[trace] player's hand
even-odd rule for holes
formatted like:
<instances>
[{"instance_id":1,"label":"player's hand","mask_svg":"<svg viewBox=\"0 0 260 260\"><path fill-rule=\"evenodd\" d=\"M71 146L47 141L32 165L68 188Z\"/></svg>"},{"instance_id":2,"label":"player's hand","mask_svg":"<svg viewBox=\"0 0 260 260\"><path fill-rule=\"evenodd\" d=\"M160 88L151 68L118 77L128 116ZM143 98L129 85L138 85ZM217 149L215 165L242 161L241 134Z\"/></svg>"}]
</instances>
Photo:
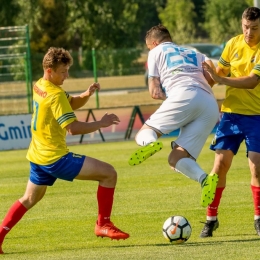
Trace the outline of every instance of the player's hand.
<instances>
[{"instance_id":1,"label":"player's hand","mask_svg":"<svg viewBox=\"0 0 260 260\"><path fill-rule=\"evenodd\" d=\"M95 82L96 83L91 84L87 90L82 94L85 96L89 96L89 97L94 94L96 90L99 91L100 89L100 84Z\"/></svg>"},{"instance_id":2,"label":"player's hand","mask_svg":"<svg viewBox=\"0 0 260 260\"><path fill-rule=\"evenodd\" d=\"M100 121L102 125L102 127L107 127L114 124L118 125L120 121L118 117L114 114L110 114L106 113L101 119Z\"/></svg>"},{"instance_id":3,"label":"player's hand","mask_svg":"<svg viewBox=\"0 0 260 260\"><path fill-rule=\"evenodd\" d=\"M221 79L221 77L217 75L214 69L210 66L209 65L209 64L204 61L202 63L202 67L204 71L207 71L215 82L219 82Z\"/></svg>"}]
</instances>

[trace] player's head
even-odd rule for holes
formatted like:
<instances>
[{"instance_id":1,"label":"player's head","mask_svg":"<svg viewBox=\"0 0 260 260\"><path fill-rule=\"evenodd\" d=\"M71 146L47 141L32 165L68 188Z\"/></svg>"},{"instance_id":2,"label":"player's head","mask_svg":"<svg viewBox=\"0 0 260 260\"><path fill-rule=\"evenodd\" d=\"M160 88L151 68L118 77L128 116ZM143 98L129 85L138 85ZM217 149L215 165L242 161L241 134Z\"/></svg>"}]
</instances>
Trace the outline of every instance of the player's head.
<instances>
[{"instance_id":1,"label":"player's head","mask_svg":"<svg viewBox=\"0 0 260 260\"><path fill-rule=\"evenodd\" d=\"M260 9L256 7L250 7L246 9L245 9L242 15L242 19L245 19L251 21L255 21L260 18Z\"/></svg>"},{"instance_id":2,"label":"player's head","mask_svg":"<svg viewBox=\"0 0 260 260\"><path fill-rule=\"evenodd\" d=\"M161 43L166 42L172 42L172 39L170 34L167 28L164 26L160 24L158 25L153 27L147 31L145 38L146 44L148 48L149 49L151 50L152 49Z\"/></svg>"},{"instance_id":3,"label":"player's head","mask_svg":"<svg viewBox=\"0 0 260 260\"><path fill-rule=\"evenodd\" d=\"M56 85L62 85L64 80L69 76L68 72L70 67L73 63L73 59L69 52L62 48L58 48L53 47L49 48L43 59L42 66L43 64L44 74L44 79L45 79L51 82Z\"/></svg>"},{"instance_id":4,"label":"player's head","mask_svg":"<svg viewBox=\"0 0 260 260\"><path fill-rule=\"evenodd\" d=\"M242 15L242 28L245 40L248 44L251 47L257 44L260 40L260 9L256 7L250 7L246 9L245 9Z\"/></svg>"},{"instance_id":5,"label":"player's head","mask_svg":"<svg viewBox=\"0 0 260 260\"><path fill-rule=\"evenodd\" d=\"M71 66L73 63L73 59L69 52L66 50L62 48L50 47L44 57L43 60L42 65L43 63L43 68L46 69L50 68L55 70L59 65Z\"/></svg>"}]
</instances>

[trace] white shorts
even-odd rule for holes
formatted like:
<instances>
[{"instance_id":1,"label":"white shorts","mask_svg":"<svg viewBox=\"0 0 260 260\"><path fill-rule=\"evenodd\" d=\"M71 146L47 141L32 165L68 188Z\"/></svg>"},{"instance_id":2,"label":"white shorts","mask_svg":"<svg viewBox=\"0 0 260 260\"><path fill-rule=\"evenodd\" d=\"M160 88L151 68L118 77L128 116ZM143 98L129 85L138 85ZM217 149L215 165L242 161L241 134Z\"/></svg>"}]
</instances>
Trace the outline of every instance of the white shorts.
<instances>
[{"instance_id":1,"label":"white shorts","mask_svg":"<svg viewBox=\"0 0 260 260\"><path fill-rule=\"evenodd\" d=\"M178 145L186 150L190 155L196 159L200 153L208 137L218 120L219 116L219 109L215 97L204 90L197 87L184 87L176 89L173 96L167 98L157 110L150 117L145 123L147 125L163 134L168 134L177 129L181 129L178 137L174 142Z\"/></svg>"}]
</instances>

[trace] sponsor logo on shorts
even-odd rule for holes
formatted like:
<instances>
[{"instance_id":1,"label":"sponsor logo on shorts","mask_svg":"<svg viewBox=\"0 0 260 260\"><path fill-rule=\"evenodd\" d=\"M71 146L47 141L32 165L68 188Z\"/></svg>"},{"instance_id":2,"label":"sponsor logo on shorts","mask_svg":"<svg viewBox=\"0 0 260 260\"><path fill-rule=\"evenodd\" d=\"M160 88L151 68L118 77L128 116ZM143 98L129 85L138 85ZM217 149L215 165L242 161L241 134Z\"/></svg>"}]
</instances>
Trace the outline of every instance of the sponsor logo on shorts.
<instances>
[{"instance_id":1,"label":"sponsor logo on shorts","mask_svg":"<svg viewBox=\"0 0 260 260\"><path fill-rule=\"evenodd\" d=\"M72 156L76 158L82 158L82 155L76 154L73 153Z\"/></svg>"},{"instance_id":2,"label":"sponsor logo on shorts","mask_svg":"<svg viewBox=\"0 0 260 260\"><path fill-rule=\"evenodd\" d=\"M216 143L216 137L215 135L211 142L211 145L215 145Z\"/></svg>"}]
</instances>

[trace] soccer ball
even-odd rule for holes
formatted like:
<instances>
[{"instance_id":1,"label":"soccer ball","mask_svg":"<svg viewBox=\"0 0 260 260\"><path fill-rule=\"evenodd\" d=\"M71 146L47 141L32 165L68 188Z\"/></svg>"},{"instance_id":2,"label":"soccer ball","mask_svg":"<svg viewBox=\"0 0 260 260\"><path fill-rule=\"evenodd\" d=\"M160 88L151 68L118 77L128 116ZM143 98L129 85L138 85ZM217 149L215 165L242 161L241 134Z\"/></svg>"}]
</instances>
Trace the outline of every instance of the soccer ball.
<instances>
[{"instance_id":1,"label":"soccer ball","mask_svg":"<svg viewBox=\"0 0 260 260\"><path fill-rule=\"evenodd\" d=\"M181 216L171 216L164 222L163 227L163 235L167 240L173 244L179 244L183 243L187 241L191 235L192 230L191 226L189 222L185 217Z\"/></svg>"}]
</instances>

